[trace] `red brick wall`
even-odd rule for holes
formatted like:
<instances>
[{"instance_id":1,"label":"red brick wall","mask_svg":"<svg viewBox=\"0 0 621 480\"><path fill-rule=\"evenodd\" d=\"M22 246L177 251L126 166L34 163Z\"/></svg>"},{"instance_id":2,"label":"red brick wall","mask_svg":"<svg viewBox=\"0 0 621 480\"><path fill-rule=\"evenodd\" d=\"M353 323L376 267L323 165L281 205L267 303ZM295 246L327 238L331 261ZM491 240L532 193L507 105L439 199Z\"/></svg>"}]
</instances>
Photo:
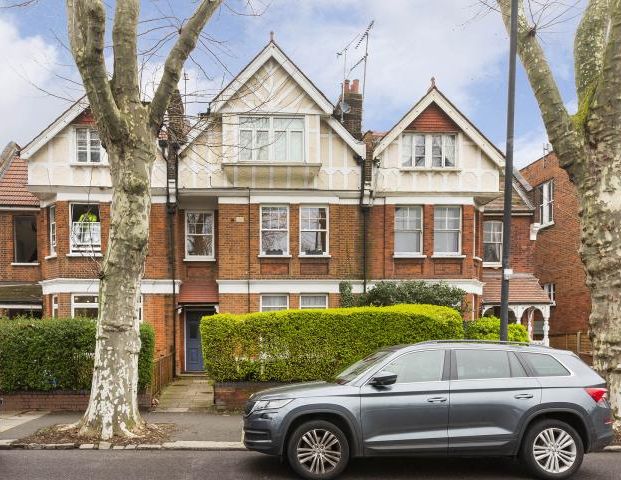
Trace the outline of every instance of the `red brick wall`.
<instances>
[{"instance_id":1,"label":"red brick wall","mask_svg":"<svg viewBox=\"0 0 621 480\"><path fill-rule=\"evenodd\" d=\"M534 261L535 241L530 241L530 228L532 216L519 216L515 215L512 217L511 234L511 256L510 260L512 269L516 272L534 273ZM492 220L497 221L503 221L502 215L484 215L484 221Z\"/></svg>"},{"instance_id":2,"label":"red brick wall","mask_svg":"<svg viewBox=\"0 0 621 480\"><path fill-rule=\"evenodd\" d=\"M456 132L460 130L458 126L451 120L449 116L434 103L431 103L405 130L413 130L425 132Z\"/></svg>"},{"instance_id":3,"label":"red brick wall","mask_svg":"<svg viewBox=\"0 0 621 480\"><path fill-rule=\"evenodd\" d=\"M30 392L6 393L2 394L5 403L0 407L0 411L16 411L35 410L58 411L85 411L88 405L90 391L57 391L55 392ZM138 395L139 406L146 408L151 407L151 395L147 393L143 393Z\"/></svg>"},{"instance_id":4,"label":"red brick wall","mask_svg":"<svg viewBox=\"0 0 621 480\"><path fill-rule=\"evenodd\" d=\"M539 231L535 245L534 260L535 273L542 283L554 283L556 287L556 306L551 309L550 334L582 331L587 332L591 304L589 291L586 286L584 269L579 256L580 240L579 204L575 186L571 183L567 174L560 166L555 154L550 154L521 170L522 174L534 187L550 179L554 179L554 224Z\"/></svg>"}]
</instances>

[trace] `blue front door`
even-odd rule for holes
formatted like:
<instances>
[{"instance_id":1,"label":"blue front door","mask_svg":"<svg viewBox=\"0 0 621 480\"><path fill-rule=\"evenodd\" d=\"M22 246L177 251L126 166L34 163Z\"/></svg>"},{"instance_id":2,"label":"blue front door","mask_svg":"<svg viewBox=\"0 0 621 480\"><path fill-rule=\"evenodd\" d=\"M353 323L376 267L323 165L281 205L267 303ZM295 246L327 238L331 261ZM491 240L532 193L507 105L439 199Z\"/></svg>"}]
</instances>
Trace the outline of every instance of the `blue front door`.
<instances>
[{"instance_id":1,"label":"blue front door","mask_svg":"<svg viewBox=\"0 0 621 480\"><path fill-rule=\"evenodd\" d=\"M185 337L186 363L185 367L186 371L203 371L203 359L201 347L201 340L199 326L201 318L206 315L213 314L213 311L197 310L192 310L190 311L186 311L185 318Z\"/></svg>"}]
</instances>

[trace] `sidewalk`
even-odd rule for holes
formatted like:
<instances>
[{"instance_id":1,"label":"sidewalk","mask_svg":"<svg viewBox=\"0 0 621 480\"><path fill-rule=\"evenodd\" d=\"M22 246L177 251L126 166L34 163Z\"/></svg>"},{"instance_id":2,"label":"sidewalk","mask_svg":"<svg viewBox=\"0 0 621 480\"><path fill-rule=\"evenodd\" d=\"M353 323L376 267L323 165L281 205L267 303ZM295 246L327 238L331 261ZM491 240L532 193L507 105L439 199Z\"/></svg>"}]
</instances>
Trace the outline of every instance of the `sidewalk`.
<instances>
[{"instance_id":1,"label":"sidewalk","mask_svg":"<svg viewBox=\"0 0 621 480\"><path fill-rule=\"evenodd\" d=\"M170 435L170 442L180 442L188 448L200 446L194 442L207 443L207 445L227 447L222 449L241 449L242 419L240 415L221 415L209 413L190 412L176 413L143 412L143 416L147 422L158 424L174 424L176 427ZM5 412L0 415L0 446L8 444L7 440L16 440L30 435L42 428L57 424L67 424L76 422L80 419L81 413L72 412L62 413L28 412Z\"/></svg>"}]
</instances>

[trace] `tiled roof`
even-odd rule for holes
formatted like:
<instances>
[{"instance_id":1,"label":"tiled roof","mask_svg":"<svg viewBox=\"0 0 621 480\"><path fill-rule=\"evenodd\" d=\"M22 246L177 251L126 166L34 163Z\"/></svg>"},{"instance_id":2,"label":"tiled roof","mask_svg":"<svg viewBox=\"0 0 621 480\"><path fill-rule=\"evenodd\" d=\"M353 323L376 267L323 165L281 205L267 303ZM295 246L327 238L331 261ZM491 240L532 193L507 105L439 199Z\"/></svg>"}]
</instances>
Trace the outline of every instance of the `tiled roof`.
<instances>
[{"instance_id":1,"label":"tiled roof","mask_svg":"<svg viewBox=\"0 0 621 480\"><path fill-rule=\"evenodd\" d=\"M0 304L40 304L42 301L42 289L41 285L34 283L13 283L9 284L0 284Z\"/></svg>"},{"instance_id":2,"label":"tiled roof","mask_svg":"<svg viewBox=\"0 0 621 480\"><path fill-rule=\"evenodd\" d=\"M39 200L33 194L28 191L26 187L28 179L28 169L27 162L13 154L12 158L6 159L6 165L0 173L0 206L39 207Z\"/></svg>"},{"instance_id":3,"label":"tiled roof","mask_svg":"<svg viewBox=\"0 0 621 480\"><path fill-rule=\"evenodd\" d=\"M539 283L539 280L533 275L529 273L516 273L511 276L509 283L509 303L514 304L550 304L550 299ZM501 297L501 276L500 272L485 272L482 279L484 283L483 292L483 304L499 304Z\"/></svg>"},{"instance_id":4,"label":"tiled roof","mask_svg":"<svg viewBox=\"0 0 621 480\"><path fill-rule=\"evenodd\" d=\"M200 281L190 280L182 283L178 299L179 303L199 304L214 303L218 303L218 285L213 281Z\"/></svg>"}]
</instances>

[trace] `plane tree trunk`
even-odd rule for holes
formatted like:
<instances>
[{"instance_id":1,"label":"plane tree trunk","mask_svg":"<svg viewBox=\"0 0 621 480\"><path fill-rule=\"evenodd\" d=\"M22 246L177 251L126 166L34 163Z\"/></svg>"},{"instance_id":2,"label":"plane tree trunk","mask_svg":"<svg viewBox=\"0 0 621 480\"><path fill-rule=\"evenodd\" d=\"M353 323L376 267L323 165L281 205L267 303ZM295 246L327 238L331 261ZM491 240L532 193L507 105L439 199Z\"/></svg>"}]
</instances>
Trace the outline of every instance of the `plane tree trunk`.
<instances>
[{"instance_id":1,"label":"plane tree trunk","mask_svg":"<svg viewBox=\"0 0 621 480\"><path fill-rule=\"evenodd\" d=\"M137 400L138 356L140 349L139 322L137 316L137 303L147 252L151 203L151 172L156 156L156 143L171 96L177 87L183 64L195 47L203 28L222 0L200 0L192 17L184 23L164 65L164 73L150 104L143 103L140 93L137 51L137 29L141 0L116 0L112 34L114 66L110 80L104 60L104 46L106 11L103 0L66 0L71 50L81 76L102 143L108 154L112 186L109 239L100 274L99 305L93 378L88 408L78 425L81 433L107 440L114 436L131 436L141 433L145 424L139 413Z\"/></svg>"},{"instance_id":2,"label":"plane tree trunk","mask_svg":"<svg viewBox=\"0 0 621 480\"><path fill-rule=\"evenodd\" d=\"M519 0L518 35L518 52L539 106L548 136L561 165L568 173L577 190L580 205L581 237L580 254L585 268L587 283L591 293L592 309L589 321L594 354L594 367L607 380L610 399L615 417L615 430L621 431L621 0L589 0L576 33L574 45L574 59L578 112L572 116L567 112L545 55L537 39L537 26L529 23L524 8L524 0ZM497 0L508 31L510 24L510 0Z\"/></svg>"}]
</instances>

